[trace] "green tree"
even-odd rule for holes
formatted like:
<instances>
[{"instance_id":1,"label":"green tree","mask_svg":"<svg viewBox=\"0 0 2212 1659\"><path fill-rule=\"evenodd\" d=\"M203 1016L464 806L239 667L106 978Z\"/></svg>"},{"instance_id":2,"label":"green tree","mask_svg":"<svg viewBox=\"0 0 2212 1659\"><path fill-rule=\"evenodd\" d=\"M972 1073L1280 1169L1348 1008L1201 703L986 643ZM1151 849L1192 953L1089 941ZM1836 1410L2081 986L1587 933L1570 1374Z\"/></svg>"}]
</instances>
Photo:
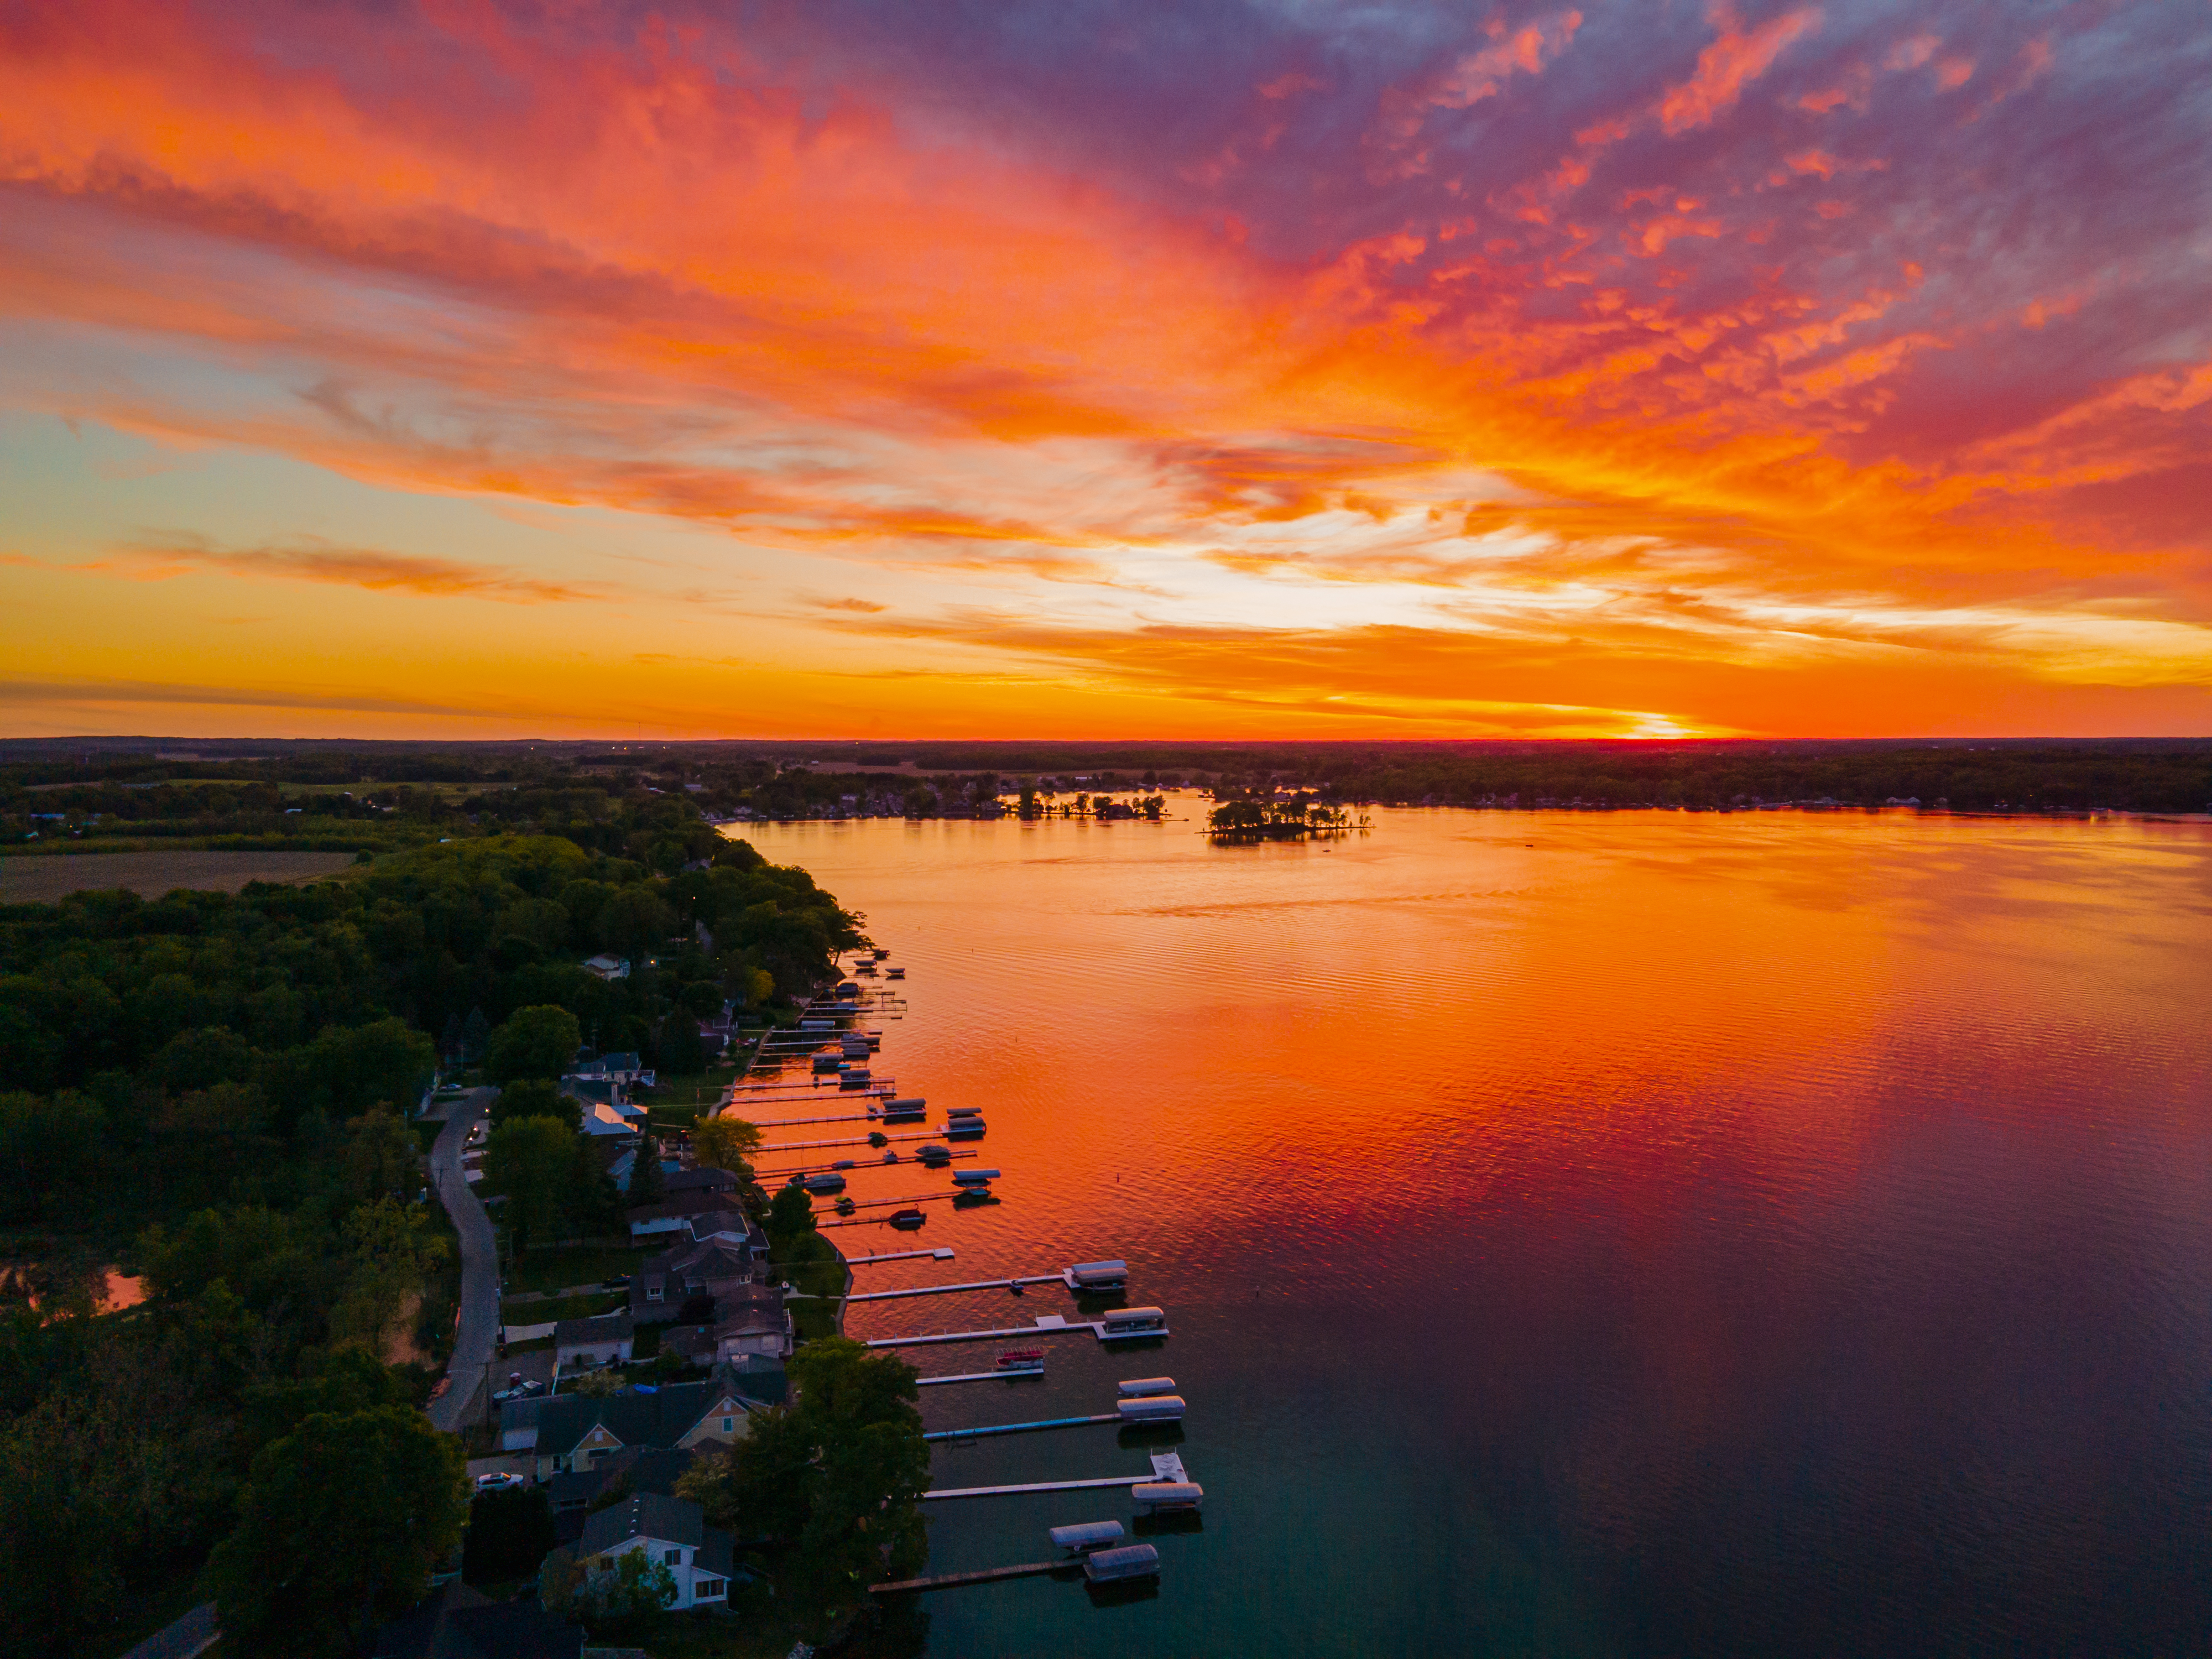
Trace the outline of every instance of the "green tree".
<instances>
[{"instance_id":1,"label":"green tree","mask_svg":"<svg viewBox=\"0 0 2212 1659\"><path fill-rule=\"evenodd\" d=\"M526 1249L530 1238L556 1232L570 1206L577 1164L578 1137L563 1123L551 1117L531 1116L514 1119L494 1130L488 1140L483 1166L486 1186L507 1198L507 1217L518 1254Z\"/></svg>"},{"instance_id":2,"label":"green tree","mask_svg":"<svg viewBox=\"0 0 2212 1659\"><path fill-rule=\"evenodd\" d=\"M770 1202L765 1228L769 1238L772 1255L779 1260L787 1258L797 1241L818 1231L811 1198L802 1186L787 1185L778 1190Z\"/></svg>"},{"instance_id":3,"label":"green tree","mask_svg":"<svg viewBox=\"0 0 2212 1659\"><path fill-rule=\"evenodd\" d=\"M542 1487L513 1487L476 1495L471 1506L463 1556L463 1578L473 1585L517 1580L537 1574L544 1558L557 1542L554 1522L545 1492Z\"/></svg>"},{"instance_id":4,"label":"green tree","mask_svg":"<svg viewBox=\"0 0 2212 1659\"><path fill-rule=\"evenodd\" d=\"M659 1070L666 1075L689 1077L705 1072L708 1060L697 1022L688 1014L678 1011L665 1017L658 1051Z\"/></svg>"},{"instance_id":5,"label":"green tree","mask_svg":"<svg viewBox=\"0 0 2212 1659\"><path fill-rule=\"evenodd\" d=\"M493 1033L487 1051L487 1071L493 1081L503 1084L519 1079L556 1079L571 1069L581 1040L580 1028L574 1015L557 1006L541 1005L518 1009Z\"/></svg>"},{"instance_id":6,"label":"green tree","mask_svg":"<svg viewBox=\"0 0 2212 1659\"><path fill-rule=\"evenodd\" d=\"M562 1093L553 1081L532 1076L507 1084L491 1106L489 1121L495 1128L514 1119L530 1116L549 1117L560 1121L574 1131L581 1126L581 1103L574 1097Z\"/></svg>"},{"instance_id":7,"label":"green tree","mask_svg":"<svg viewBox=\"0 0 2212 1659\"><path fill-rule=\"evenodd\" d=\"M793 1403L752 1413L750 1434L725 1452L703 1457L684 1477L678 1492L701 1504L714 1523L772 1538L786 1554L780 1579L805 1601L826 1608L851 1605L886 1571L886 1552L897 1565L919 1561L926 1546L917 1504L927 1484L930 1458L917 1407L916 1371L903 1362L844 1338L808 1342L791 1359Z\"/></svg>"},{"instance_id":8,"label":"green tree","mask_svg":"<svg viewBox=\"0 0 2212 1659\"><path fill-rule=\"evenodd\" d=\"M334 1340L362 1343L380 1355L394 1322L422 1289L426 1273L443 1257L447 1246L441 1236L432 1231L422 1209L386 1197L373 1204L359 1206L346 1217L342 1231L353 1265L343 1297L331 1315L331 1328Z\"/></svg>"},{"instance_id":9,"label":"green tree","mask_svg":"<svg viewBox=\"0 0 2212 1659\"><path fill-rule=\"evenodd\" d=\"M467 1510L464 1455L459 1442L435 1431L420 1413L403 1407L387 1407L349 1413L315 1413L256 1455L240 1503L239 1526L214 1550L207 1575L216 1594L226 1650L245 1656L346 1656L377 1626L416 1603L427 1589L429 1573L459 1544Z\"/></svg>"},{"instance_id":10,"label":"green tree","mask_svg":"<svg viewBox=\"0 0 2212 1659\"><path fill-rule=\"evenodd\" d=\"M701 1166L729 1170L745 1176L750 1175L750 1158L762 1147L762 1133L755 1124L726 1115L702 1118L693 1126L691 1144L695 1162Z\"/></svg>"},{"instance_id":11,"label":"green tree","mask_svg":"<svg viewBox=\"0 0 2212 1659\"><path fill-rule=\"evenodd\" d=\"M659 1146L653 1137L645 1136L635 1152L624 1195L626 1204L633 1208L659 1201L664 1191Z\"/></svg>"},{"instance_id":12,"label":"green tree","mask_svg":"<svg viewBox=\"0 0 2212 1659\"><path fill-rule=\"evenodd\" d=\"M397 1114L386 1106L376 1106L362 1115L349 1129L344 1159L348 1183L356 1197L365 1200L396 1195L412 1197L421 1185L422 1156L417 1139Z\"/></svg>"}]
</instances>

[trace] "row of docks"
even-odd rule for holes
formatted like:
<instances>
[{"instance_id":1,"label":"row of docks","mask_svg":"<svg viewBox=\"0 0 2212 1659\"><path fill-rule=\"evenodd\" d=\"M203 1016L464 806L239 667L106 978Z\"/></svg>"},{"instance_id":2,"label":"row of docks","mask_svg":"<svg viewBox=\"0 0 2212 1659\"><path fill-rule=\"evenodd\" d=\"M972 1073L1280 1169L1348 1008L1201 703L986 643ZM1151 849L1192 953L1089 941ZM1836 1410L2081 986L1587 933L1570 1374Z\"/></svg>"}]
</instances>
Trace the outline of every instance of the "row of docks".
<instances>
[{"instance_id":1,"label":"row of docks","mask_svg":"<svg viewBox=\"0 0 2212 1659\"><path fill-rule=\"evenodd\" d=\"M980 1109L951 1109L939 1130L896 1131L891 1126L926 1121L926 1098L896 1094L895 1081L878 1073L882 1033L860 1024L876 1007L858 981L878 970L885 952L875 951L856 965L830 1006L811 1006L798 1028L763 1040L756 1059L805 1064L809 1082L731 1091L729 1109L781 1105L787 1116L750 1119L763 1128L801 1128L840 1122L878 1125L864 1135L766 1143L763 1152L803 1154L866 1146L878 1154L763 1170L762 1175L834 1200L840 1218L821 1227L882 1224L865 1211L896 1210L887 1221L896 1229L920 1226L924 1202L952 1202L957 1208L996 1201L992 1190L1002 1172L973 1164L977 1153L943 1143L980 1139L988 1131ZM1044 1377L1047 1339L1083 1334L1114 1349L1163 1343L1170 1334L1167 1313L1158 1307L1121 1305L1087 1318L1042 1314L1026 1325L948 1330L871 1340L869 1349L896 1352L1018 1340L989 1369L948 1370L917 1378L924 1389ZM1162 1561L1157 1544L1130 1539L1121 1520L1101 1519L1050 1528L1051 1559L874 1585L878 1596L908 1595L1039 1575L1080 1580L1099 1593L1142 1588L1158 1581ZM1144 1473L927 1490L926 1503L1053 1492L1126 1491L1145 1526L1176 1517L1194 1522L1205 1496L1175 1450L1153 1451ZM1137 1431L1179 1429L1188 1409L1171 1376L1124 1377L1109 1408L928 1431L931 1444L953 1444L1102 1425ZM1115 1297L1127 1292L1128 1267L1121 1259L1097 1259L1049 1272L846 1293L844 1305L998 1291L1020 1296L1034 1287L1058 1285L1079 1298ZM952 1190L905 1198L864 1199L848 1194L848 1179L865 1169L906 1169L952 1170ZM949 1262L954 1252L942 1249L848 1255L848 1267L924 1258ZM854 1098L860 1111L805 1112L834 1080L839 1104Z\"/></svg>"}]
</instances>

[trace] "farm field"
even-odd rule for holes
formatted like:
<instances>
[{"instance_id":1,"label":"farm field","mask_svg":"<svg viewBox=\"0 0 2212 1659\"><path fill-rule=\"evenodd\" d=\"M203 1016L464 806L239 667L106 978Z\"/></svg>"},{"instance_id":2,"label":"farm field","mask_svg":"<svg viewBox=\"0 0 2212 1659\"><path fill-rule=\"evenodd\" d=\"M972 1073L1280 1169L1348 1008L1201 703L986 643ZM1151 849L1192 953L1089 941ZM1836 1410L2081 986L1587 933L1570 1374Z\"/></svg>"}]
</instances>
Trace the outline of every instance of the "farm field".
<instances>
[{"instance_id":1,"label":"farm field","mask_svg":"<svg viewBox=\"0 0 2212 1659\"><path fill-rule=\"evenodd\" d=\"M333 875L353 863L354 854L343 852L185 850L181 849L74 855L28 855L0 860L0 903L54 902L70 893L89 889L125 888L154 899L177 888L235 893L250 882L299 883Z\"/></svg>"}]
</instances>

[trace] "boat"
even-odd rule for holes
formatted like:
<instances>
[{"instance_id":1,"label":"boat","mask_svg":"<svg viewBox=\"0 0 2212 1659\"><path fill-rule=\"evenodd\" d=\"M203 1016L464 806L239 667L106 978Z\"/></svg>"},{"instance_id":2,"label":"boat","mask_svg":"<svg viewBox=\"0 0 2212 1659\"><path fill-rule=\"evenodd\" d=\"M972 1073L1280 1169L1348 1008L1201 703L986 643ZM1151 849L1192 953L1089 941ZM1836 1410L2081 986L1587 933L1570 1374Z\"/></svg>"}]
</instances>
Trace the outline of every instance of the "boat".
<instances>
[{"instance_id":1,"label":"boat","mask_svg":"<svg viewBox=\"0 0 2212 1659\"><path fill-rule=\"evenodd\" d=\"M830 1054L818 1054L813 1057L811 1070L817 1074L836 1073L839 1070L842 1063L840 1056Z\"/></svg>"},{"instance_id":2,"label":"boat","mask_svg":"<svg viewBox=\"0 0 2212 1659\"><path fill-rule=\"evenodd\" d=\"M864 1088L869 1085L872 1076L867 1069L841 1066L837 1069L841 1089L849 1090Z\"/></svg>"},{"instance_id":3,"label":"boat","mask_svg":"<svg viewBox=\"0 0 2212 1659\"><path fill-rule=\"evenodd\" d=\"M828 1194L843 1192L847 1184L845 1177L842 1174L826 1173L805 1177L803 1182L804 1188L811 1194Z\"/></svg>"},{"instance_id":4,"label":"boat","mask_svg":"<svg viewBox=\"0 0 2212 1659\"><path fill-rule=\"evenodd\" d=\"M906 977L906 969L902 967L893 967L886 969L886 977L890 980L902 981Z\"/></svg>"},{"instance_id":5,"label":"boat","mask_svg":"<svg viewBox=\"0 0 2212 1659\"><path fill-rule=\"evenodd\" d=\"M1158 1549L1148 1543L1139 1543L1097 1550L1084 1557L1084 1573L1091 1583L1114 1583L1157 1577L1160 1570Z\"/></svg>"},{"instance_id":6,"label":"boat","mask_svg":"<svg viewBox=\"0 0 2212 1659\"><path fill-rule=\"evenodd\" d=\"M926 1115L927 1103L924 1097L915 1097L889 1099L885 1102L882 1109L882 1118L886 1121L917 1119Z\"/></svg>"},{"instance_id":7,"label":"boat","mask_svg":"<svg viewBox=\"0 0 2212 1659\"><path fill-rule=\"evenodd\" d=\"M1117 1258L1075 1264L1063 1273L1063 1280L1073 1291L1102 1292L1125 1289L1127 1278L1127 1262Z\"/></svg>"},{"instance_id":8,"label":"boat","mask_svg":"<svg viewBox=\"0 0 2212 1659\"><path fill-rule=\"evenodd\" d=\"M895 1164L900 1162L900 1155L895 1149L884 1152L881 1162L886 1164Z\"/></svg>"},{"instance_id":9,"label":"boat","mask_svg":"<svg viewBox=\"0 0 2212 1659\"><path fill-rule=\"evenodd\" d=\"M1185 1414L1185 1402L1180 1395L1163 1394L1117 1400L1117 1412L1123 1424L1170 1423L1180 1422Z\"/></svg>"},{"instance_id":10,"label":"boat","mask_svg":"<svg viewBox=\"0 0 2212 1659\"><path fill-rule=\"evenodd\" d=\"M1102 1336L1109 1338L1166 1334L1167 1320L1164 1310L1157 1307L1147 1306L1115 1310L1106 1312L1100 1322Z\"/></svg>"},{"instance_id":11,"label":"boat","mask_svg":"<svg viewBox=\"0 0 2212 1659\"><path fill-rule=\"evenodd\" d=\"M918 1208L906 1208L895 1212L889 1218L889 1224L895 1228L905 1231L918 1230L926 1224L927 1215Z\"/></svg>"},{"instance_id":12,"label":"boat","mask_svg":"<svg viewBox=\"0 0 2212 1659\"><path fill-rule=\"evenodd\" d=\"M834 1161L830 1168L835 1170L850 1170L856 1167L856 1160L848 1158Z\"/></svg>"},{"instance_id":13,"label":"boat","mask_svg":"<svg viewBox=\"0 0 2212 1659\"><path fill-rule=\"evenodd\" d=\"M872 959L880 963L890 955L890 950L886 947L872 947Z\"/></svg>"},{"instance_id":14,"label":"boat","mask_svg":"<svg viewBox=\"0 0 2212 1659\"><path fill-rule=\"evenodd\" d=\"M840 1000L851 1000L859 998L861 988L856 982L847 981L840 983L836 988L836 997Z\"/></svg>"},{"instance_id":15,"label":"boat","mask_svg":"<svg viewBox=\"0 0 2212 1659\"><path fill-rule=\"evenodd\" d=\"M857 1206L854 1200L848 1196L841 1196L836 1200L835 1207L837 1213L842 1216L850 1216L856 1212Z\"/></svg>"},{"instance_id":16,"label":"boat","mask_svg":"<svg viewBox=\"0 0 2212 1659\"><path fill-rule=\"evenodd\" d=\"M959 1188L954 1194L953 1200L956 1208L972 1207L988 1203L994 1204L999 1202L988 1186L971 1186Z\"/></svg>"},{"instance_id":17,"label":"boat","mask_svg":"<svg viewBox=\"0 0 2212 1659\"><path fill-rule=\"evenodd\" d=\"M1195 1510L1202 1507L1203 1488L1196 1482L1154 1481L1134 1484L1130 1490L1133 1499L1150 1514Z\"/></svg>"},{"instance_id":18,"label":"boat","mask_svg":"<svg viewBox=\"0 0 2212 1659\"><path fill-rule=\"evenodd\" d=\"M981 1116L982 1109L979 1107L966 1106L947 1108L947 1118L956 1118L966 1116Z\"/></svg>"},{"instance_id":19,"label":"boat","mask_svg":"<svg viewBox=\"0 0 2212 1659\"><path fill-rule=\"evenodd\" d=\"M947 1147L933 1143L927 1143L917 1149L915 1154L917 1160L927 1165L940 1166L951 1161L952 1154Z\"/></svg>"},{"instance_id":20,"label":"boat","mask_svg":"<svg viewBox=\"0 0 2212 1659\"><path fill-rule=\"evenodd\" d=\"M965 1115L948 1121L945 1132L948 1138L966 1137L980 1137L985 1133L987 1127L981 1115Z\"/></svg>"},{"instance_id":21,"label":"boat","mask_svg":"<svg viewBox=\"0 0 2212 1659\"><path fill-rule=\"evenodd\" d=\"M996 1366L1000 1370L1042 1370L1047 1354L1042 1346L1008 1350L1001 1352L997 1358Z\"/></svg>"},{"instance_id":22,"label":"boat","mask_svg":"<svg viewBox=\"0 0 2212 1659\"><path fill-rule=\"evenodd\" d=\"M1157 1377L1122 1380L1118 1384L1118 1393L1121 1397L1130 1398L1175 1393L1176 1384L1172 1377L1160 1376Z\"/></svg>"},{"instance_id":23,"label":"boat","mask_svg":"<svg viewBox=\"0 0 2212 1659\"><path fill-rule=\"evenodd\" d=\"M1000 1177L1000 1171L995 1169L970 1169L955 1172L952 1178L957 1186L987 1186L993 1181Z\"/></svg>"},{"instance_id":24,"label":"boat","mask_svg":"<svg viewBox=\"0 0 2212 1659\"><path fill-rule=\"evenodd\" d=\"M1050 1528L1048 1536L1054 1546L1078 1553L1085 1553L1091 1551L1119 1544L1126 1535L1122 1524L1116 1519L1099 1522L1069 1524Z\"/></svg>"}]
</instances>

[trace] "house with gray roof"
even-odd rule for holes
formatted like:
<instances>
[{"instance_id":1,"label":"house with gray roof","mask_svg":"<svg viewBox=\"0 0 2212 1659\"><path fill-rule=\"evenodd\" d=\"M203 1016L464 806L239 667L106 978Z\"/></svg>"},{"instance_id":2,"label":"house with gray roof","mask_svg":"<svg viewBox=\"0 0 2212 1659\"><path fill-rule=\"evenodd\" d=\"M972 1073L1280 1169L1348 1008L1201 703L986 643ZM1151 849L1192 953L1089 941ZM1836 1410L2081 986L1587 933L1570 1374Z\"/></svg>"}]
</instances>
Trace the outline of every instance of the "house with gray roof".
<instances>
[{"instance_id":1,"label":"house with gray roof","mask_svg":"<svg viewBox=\"0 0 2212 1659\"><path fill-rule=\"evenodd\" d=\"M639 1494L590 1516L574 1548L574 1558L588 1578L614 1572L622 1555L634 1550L646 1551L648 1559L665 1564L676 1583L675 1610L725 1606L735 1565L732 1540L727 1533L706 1526L702 1506L688 1500L656 1494Z\"/></svg>"}]
</instances>

